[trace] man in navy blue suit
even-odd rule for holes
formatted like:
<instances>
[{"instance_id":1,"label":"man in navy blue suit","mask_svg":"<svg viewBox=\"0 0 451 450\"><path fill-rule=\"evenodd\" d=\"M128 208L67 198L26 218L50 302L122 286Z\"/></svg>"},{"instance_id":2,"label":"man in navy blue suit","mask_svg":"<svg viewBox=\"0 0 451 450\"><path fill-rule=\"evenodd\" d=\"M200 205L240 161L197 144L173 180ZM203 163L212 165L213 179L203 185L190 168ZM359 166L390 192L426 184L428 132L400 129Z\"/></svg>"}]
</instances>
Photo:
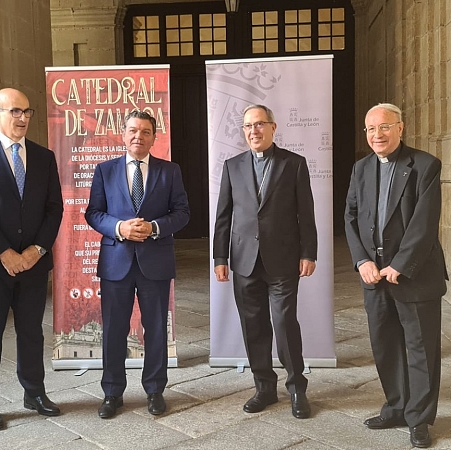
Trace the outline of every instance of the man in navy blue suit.
<instances>
[{"instance_id":1,"label":"man in navy blue suit","mask_svg":"<svg viewBox=\"0 0 451 450\"><path fill-rule=\"evenodd\" d=\"M2 336L7 322L9 310L13 310L15 331L17 336L17 376L24 389L24 408L36 410L40 414L48 416L56 416L60 414L60 410L46 395L44 384L43 346L44 341L42 323L46 302L49 271L53 268L52 249L62 219L63 207L61 189L54 152L25 138L30 120L34 113L26 96L16 89L6 88L0 90L0 289L0 336ZM0 415L0 429L4 426ZM0 338L0 355L2 347Z\"/></svg>"},{"instance_id":2,"label":"man in navy blue suit","mask_svg":"<svg viewBox=\"0 0 451 450\"><path fill-rule=\"evenodd\" d=\"M102 235L97 274L101 279L101 301L103 328L103 375L101 385L106 397L98 411L101 418L112 418L123 403L123 395L126 385L125 361L127 354L127 338L130 328L130 320L136 293L138 299L142 323L145 330L144 341L145 352L142 384L148 396L148 411L154 415L162 414L166 408L163 392L167 383L167 324L170 284L175 275L174 233L183 228L189 221L190 212L179 166L174 163L153 157L149 152L155 140L157 121L146 112L133 111L126 117L122 137L128 153L119 158L102 163L96 167L91 188L90 201L85 216L88 224Z\"/></svg>"}]
</instances>

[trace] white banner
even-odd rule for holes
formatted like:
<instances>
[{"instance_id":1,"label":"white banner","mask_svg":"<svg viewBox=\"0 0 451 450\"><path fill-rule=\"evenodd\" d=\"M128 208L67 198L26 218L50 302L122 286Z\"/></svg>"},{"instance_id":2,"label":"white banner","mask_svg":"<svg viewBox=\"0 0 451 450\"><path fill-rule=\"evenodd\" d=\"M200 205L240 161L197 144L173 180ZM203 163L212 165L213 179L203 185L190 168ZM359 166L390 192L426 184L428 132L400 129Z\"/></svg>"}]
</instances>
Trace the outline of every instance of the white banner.
<instances>
[{"instance_id":1,"label":"white banner","mask_svg":"<svg viewBox=\"0 0 451 450\"><path fill-rule=\"evenodd\" d=\"M316 271L312 277L300 279L298 299L298 319L301 326L304 358L307 366L324 367L336 367L334 343L333 294L333 213L332 131L332 55L319 57L271 58L227 61L212 61L206 63L208 107L210 215L210 247L212 240L223 161L249 149L242 130L243 110L250 104L264 104L273 110L277 124L274 142L279 146L304 156L308 162L315 205L316 222L318 231L318 257ZM248 366L238 315L234 299L232 282L218 283L213 275L213 261L211 261L210 280L210 366ZM274 356L274 365L281 365Z\"/></svg>"}]
</instances>

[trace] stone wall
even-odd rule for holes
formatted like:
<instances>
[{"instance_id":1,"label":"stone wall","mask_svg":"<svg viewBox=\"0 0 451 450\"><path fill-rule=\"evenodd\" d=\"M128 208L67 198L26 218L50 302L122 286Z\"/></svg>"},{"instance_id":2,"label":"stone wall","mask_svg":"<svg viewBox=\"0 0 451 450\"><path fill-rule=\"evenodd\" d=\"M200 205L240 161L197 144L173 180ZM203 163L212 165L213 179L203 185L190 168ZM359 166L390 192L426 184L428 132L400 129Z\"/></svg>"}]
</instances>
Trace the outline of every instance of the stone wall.
<instances>
[{"instance_id":1,"label":"stone wall","mask_svg":"<svg viewBox=\"0 0 451 450\"><path fill-rule=\"evenodd\" d=\"M50 0L51 6L52 35L53 45L53 59L55 67L64 66L92 66L122 64L123 60L123 16L125 9L118 5L124 2L116 0Z\"/></svg>"},{"instance_id":2,"label":"stone wall","mask_svg":"<svg viewBox=\"0 0 451 450\"><path fill-rule=\"evenodd\" d=\"M47 119L45 89L45 66L52 66L52 50L50 16L50 0L21 0L2 2L0 10L0 88L13 87L22 91L28 96L31 108L36 109L36 113L30 123L28 137L33 140L43 145L47 145Z\"/></svg>"}]
</instances>

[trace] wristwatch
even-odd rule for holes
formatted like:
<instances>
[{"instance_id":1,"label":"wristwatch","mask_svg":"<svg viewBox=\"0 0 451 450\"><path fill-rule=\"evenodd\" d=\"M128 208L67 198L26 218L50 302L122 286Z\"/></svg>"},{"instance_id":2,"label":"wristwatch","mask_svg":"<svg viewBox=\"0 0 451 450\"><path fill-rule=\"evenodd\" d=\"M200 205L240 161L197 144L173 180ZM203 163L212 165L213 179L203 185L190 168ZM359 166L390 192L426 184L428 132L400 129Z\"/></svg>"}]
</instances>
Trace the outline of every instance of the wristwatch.
<instances>
[{"instance_id":1,"label":"wristwatch","mask_svg":"<svg viewBox=\"0 0 451 450\"><path fill-rule=\"evenodd\" d=\"M158 229L157 225L155 221L151 221L153 222L149 222L151 223L152 231L150 235L150 237L154 237L158 235Z\"/></svg>"},{"instance_id":2,"label":"wristwatch","mask_svg":"<svg viewBox=\"0 0 451 450\"><path fill-rule=\"evenodd\" d=\"M37 248L38 253L40 256L44 256L47 252L47 250L42 247L38 245L35 245L36 250Z\"/></svg>"}]
</instances>

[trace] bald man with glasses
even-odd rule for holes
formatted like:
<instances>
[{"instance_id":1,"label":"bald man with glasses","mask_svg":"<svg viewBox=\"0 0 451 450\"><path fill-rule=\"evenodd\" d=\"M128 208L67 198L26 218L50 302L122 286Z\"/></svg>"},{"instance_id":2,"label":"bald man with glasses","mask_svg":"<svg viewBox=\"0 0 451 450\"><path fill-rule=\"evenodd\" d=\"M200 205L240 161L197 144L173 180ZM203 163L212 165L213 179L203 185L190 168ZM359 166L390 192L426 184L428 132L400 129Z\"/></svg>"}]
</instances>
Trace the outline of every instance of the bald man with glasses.
<instances>
[{"instance_id":1,"label":"bald man with glasses","mask_svg":"<svg viewBox=\"0 0 451 450\"><path fill-rule=\"evenodd\" d=\"M49 271L53 268L52 247L57 236L63 213L63 205L60 184L54 152L27 139L26 135L30 120L34 113L25 94L12 88L0 89L0 293L0 335L2 336L6 326L9 310L13 311L14 323L17 339L17 373L19 381L24 390L24 407L46 416L56 416L60 414L59 408L47 397L44 386L43 339L42 323L46 302ZM0 416L0 429L5 425Z\"/></svg>"}]
</instances>

